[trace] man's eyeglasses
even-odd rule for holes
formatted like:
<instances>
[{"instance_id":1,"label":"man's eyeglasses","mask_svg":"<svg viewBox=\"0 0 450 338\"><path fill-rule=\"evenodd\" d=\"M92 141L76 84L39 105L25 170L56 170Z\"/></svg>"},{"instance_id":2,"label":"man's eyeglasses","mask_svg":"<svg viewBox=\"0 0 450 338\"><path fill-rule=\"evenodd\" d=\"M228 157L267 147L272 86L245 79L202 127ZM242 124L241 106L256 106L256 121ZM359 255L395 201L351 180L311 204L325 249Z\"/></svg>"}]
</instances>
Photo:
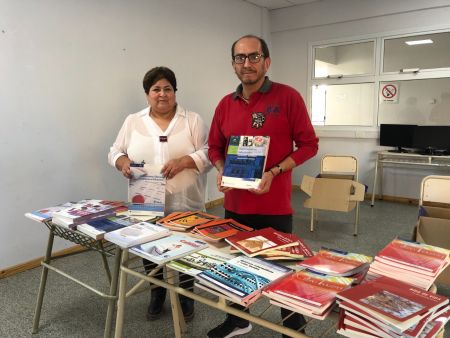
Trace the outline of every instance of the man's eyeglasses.
<instances>
[{"instance_id":1,"label":"man's eyeglasses","mask_svg":"<svg viewBox=\"0 0 450 338\"><path fill-rule=\"evenodd\" d=\"M254 53L252 53L247 55L245 54L238 54L233 56L233 61L237 64L244 64L246 59L248 58L249 62L252 63L258 63L264 55L265 54Z\"/></svg>"}]
</instances>

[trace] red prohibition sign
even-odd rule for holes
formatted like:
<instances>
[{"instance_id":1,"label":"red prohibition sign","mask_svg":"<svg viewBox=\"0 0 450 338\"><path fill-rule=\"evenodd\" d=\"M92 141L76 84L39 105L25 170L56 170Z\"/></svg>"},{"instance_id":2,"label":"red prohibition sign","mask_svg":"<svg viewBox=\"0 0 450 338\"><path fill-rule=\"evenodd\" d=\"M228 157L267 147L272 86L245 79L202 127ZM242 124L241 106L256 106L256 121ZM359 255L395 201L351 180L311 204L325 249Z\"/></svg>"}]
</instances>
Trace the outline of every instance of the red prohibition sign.
<instances>
[{"instance_id":1,"label":"red prohibition sign","mask_svg":"<svg viewBox=\"0 0 450 338\"><path fill-rule=\"evenodd\" d=\"M391 99L396 96L397 90L396 86L390 84L386 84L382 89L382 94L384 98Z\"/></svg>"}]
</instances>

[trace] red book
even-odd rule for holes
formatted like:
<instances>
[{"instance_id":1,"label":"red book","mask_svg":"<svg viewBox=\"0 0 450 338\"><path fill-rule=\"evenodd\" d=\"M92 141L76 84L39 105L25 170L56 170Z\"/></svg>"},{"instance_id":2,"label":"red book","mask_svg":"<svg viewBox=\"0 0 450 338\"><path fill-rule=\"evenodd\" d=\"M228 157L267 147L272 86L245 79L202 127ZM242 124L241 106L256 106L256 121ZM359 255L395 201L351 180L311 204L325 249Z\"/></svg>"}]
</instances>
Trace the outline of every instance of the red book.
<instances>
[{"instance_id":1,"label":"red book","mask_svg":"<svg viewBox=\"0 0 450 338\"><path fill-rule=\"evenodd\" d=\"M372 261L371 257L360 254L325 248L321 248L319 252L316 255L297 264L314 271L335 276L350 276L356 274L356 273L368 268L368 264Z\"/></svg>"},{"instance_id":2,"label":"red book","mask_svg":"<svg viewBox=\"0 0 450 338\"><path fill-rule=\"evenodd\" d=\"M375 260L382 262L386 261L393 265L401 266L401 267L433 276L440 272L442 268L446 265L449 258L449 250L443 249L423 243L408 241L399 239L395 239L379 252L375 258Z\"/></svg>"},{"instance_id":3,"label":"red book","mask_svg":"<svg viewBox=\"0 0 450 338\"><path fill-rule=\"evenodd\" d=\"M262 229L249 232L241 232L231 237L225 239L228 243L246 255L251 257L259 255L271 250L297 245L298 241L293 241L289 235L269 227Z\"/></svg>"},{"instance_id":4,"label":"red book","mask_svg":"<svg viewBox=\"0 0 450 338\"><path fill-rule=\"evenodd\" d=\"M264 292L267 296L281 302L286 301L293 306L296 302L301 306L312 310L319 314L325 310L334 303L337 293L344 290L350 286L352 282L351 278L329 276L305 270L302 270L288 276L270 285Z\"/></svg>"},{"instance_id":5,"label":"red book","mask_svg":"<svg viewBox=\"0 0 450 338\"><path fill-rule=\"evenodd\" d=\"M377 279L340 292L337 297L364 311L388 325L396 332L401 333L420 321L425 316L434 311L438 308L448 303L448 299L443 296L429 292L397 280L383 276Z\"/></svg>"}]
</instances>

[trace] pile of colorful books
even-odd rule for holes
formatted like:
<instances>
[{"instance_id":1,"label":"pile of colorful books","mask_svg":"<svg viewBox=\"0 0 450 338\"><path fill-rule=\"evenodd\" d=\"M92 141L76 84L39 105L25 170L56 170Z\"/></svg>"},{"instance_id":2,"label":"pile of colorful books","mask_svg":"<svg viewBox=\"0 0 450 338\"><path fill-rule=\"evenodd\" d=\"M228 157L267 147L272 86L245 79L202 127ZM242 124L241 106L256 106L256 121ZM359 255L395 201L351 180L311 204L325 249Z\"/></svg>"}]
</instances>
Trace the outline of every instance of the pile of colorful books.
<instances>
[{"instance_id":1,"label":"pile of colorful books","mask_svg":"<svg viewBox=\"0 0 450 338\"><path fill-rule=\"evenodd\" d=\"M196 275L196 285L200 288L224 297L236 303L247 306L257 300L261 295L262 290L270 283L292 273L291 269L262 259L244 256L241 255L221 264L216 265Z\"/></svg>"},{"instance_id":2,"label":"pile of colorful books","mask_svg":"<svg viewBox=\"0 0 450 338\"><path fill-rule=\"evenodd\" d=\"M292 311L301 313L313 318L321 320L327 317L335 305L336 297L337 293L350 287L353 281L351 278L331 276L319 273L306 269L294 273L268 286L262 293L270 299L270 303L287 309Z\"/></svg>"},{"instance_id":3,"label":"pile of colorful books","mask_svg":"<svg viewBox=\"0 0 450 338\"><path fill-rule=\"evenodd\" d=\"M450 310L448 298L385 276L381 277L338 293L337 297L339 301L340 315L338 326L338 333L348 337L428 337L434 337L442 328L450 317Z\"/></svg>"},{"instance_id":4,"label":"pile of colorful books","mask_svg":"<svg viewBox=\"0 0 450 338\"><path fill-rule=\"evenodd\" d=\"M332 276L340 276L349 277L354 279L354 284L358 284L364 277L369 269L369 265L372 261L372 257L357 253L350 252L322 247L314 256L298 263L299 266L303 267L316 272L326 274Z\"/></svg>"},{"instance_id":5,"label":"pile of colorful books","mask_svg":"<svg viewBox=\"0 0 450 338\"><path fill-rule=\"evenodd\" d=\"M86 199L73 204L66 208L56 211L52 213L52 222L63 227L69 228L74 230L80 224L99 219L115 215L118 212L126 210L125 203L118 201L100 200L92 199Z\"/></svg>"},{"instance_id":6,"label":"pile of colorful books","mask_svg":"<svg viewBox=\"0 0 450 338\"><path fill-rule=\"evenodd\" d=\"M386 276L400 280L421 288L427 291L438 276L450 263L449 256L450 250L445 249L423 243L415 242L396 238L391 242L375 256L374 261L370 266L369 273Z\"/></svg>"},{"instance_id":7,"label":"pile of colorful books","mask_svg":"<svg viewBox=\"0 0 450 338\"><path fill-rule=\"evenodd\" d=\"M257 256L269 260L275 260L304 259L313 255L312 250L298 237L294 234L281 232L269 227L249 232L241 232L233 236L226 238L225 241L231 245L231 253L237 253L239 252L251 257Z\"/></svg>"}]
</instances>

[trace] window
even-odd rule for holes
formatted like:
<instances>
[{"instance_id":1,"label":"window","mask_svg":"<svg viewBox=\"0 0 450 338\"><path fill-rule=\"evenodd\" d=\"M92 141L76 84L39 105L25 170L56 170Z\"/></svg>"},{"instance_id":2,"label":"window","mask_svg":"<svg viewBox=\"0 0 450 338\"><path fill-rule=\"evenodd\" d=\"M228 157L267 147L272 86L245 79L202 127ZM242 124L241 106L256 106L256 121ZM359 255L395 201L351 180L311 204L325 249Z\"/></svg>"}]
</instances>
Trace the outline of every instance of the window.
<instances>
[{"instance_id":1,"label":"window","mask_svg":"<svg viewBox=\"0 0 450 338\"><path fill-rule=\"evenodd\" d=\"M436 31L419 34L405 34L401 36L381 36L364 40L338 43L312 44L311 49L312 60L309 84L311 96L310 103L311 107L312 123L323 130L352 130L359 127L374 131L380 123L399 124L450 125L450 31Z\"/></svg>"}]
</instances>

